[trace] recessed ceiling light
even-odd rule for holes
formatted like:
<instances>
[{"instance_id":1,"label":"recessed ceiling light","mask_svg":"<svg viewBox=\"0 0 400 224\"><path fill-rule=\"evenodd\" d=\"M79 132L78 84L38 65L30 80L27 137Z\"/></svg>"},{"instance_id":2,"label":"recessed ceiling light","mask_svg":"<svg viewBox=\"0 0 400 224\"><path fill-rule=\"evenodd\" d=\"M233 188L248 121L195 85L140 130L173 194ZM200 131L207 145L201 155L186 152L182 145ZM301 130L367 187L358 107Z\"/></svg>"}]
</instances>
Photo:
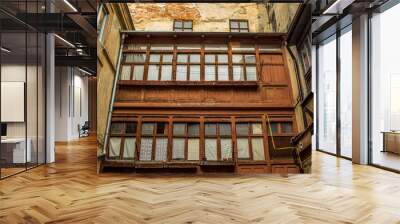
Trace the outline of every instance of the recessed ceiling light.
<instances>
[{"instance_id":1,"label":"recessed ceiling light","mask_svg":"<svg viewBox=\"0 0 400 224\"><path fill-rule=\"evenodd\" d=\"M83 69L78 67L78 71L79 70L84 73L90 76L93 75L93 74Z\"/></svg>"},{"instance_id":2,"label":"recessed ceiling light","mask_svg":"<svg viewBox=\"0 0 400 224\"><path fill-rule=\"evenodd\" d=\"M0 47L1 51L3 51L7 53L10 53L12 51L4 47L1 47L1 49Z\"/></svg>"},{"instance_id":3,"label":"recessed ceiling light","mask_svg":"<svg viewBox=\"0 0 400 224\"><path fill-rule=\"evenodd\" d=\"M62 37L56 34L53 35L62 41L66 44L73 48L75 48L75 44L74 46L73 44Z\"/></svg>"},{"instance_id":4,"label":"recessed ceiling light","mask_svg":"<svg viewBox=\"0 0 400 224\"><path fill-rule=\"evenodd\" d=\"M68 0L64 0L64 3L68 5L74 12L78 12L78 11Z\"/></svg>"}]
</instances>

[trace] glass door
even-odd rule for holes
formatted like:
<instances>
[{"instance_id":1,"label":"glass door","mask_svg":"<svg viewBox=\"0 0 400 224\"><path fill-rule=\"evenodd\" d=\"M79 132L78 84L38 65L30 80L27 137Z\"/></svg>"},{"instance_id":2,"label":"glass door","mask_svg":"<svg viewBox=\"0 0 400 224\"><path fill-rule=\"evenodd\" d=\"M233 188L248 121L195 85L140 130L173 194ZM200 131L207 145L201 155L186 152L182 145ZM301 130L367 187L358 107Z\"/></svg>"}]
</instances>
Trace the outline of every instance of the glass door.
<instances>
[{"instance_id":1,"label":"glass door","mask_svg":"<svg viewBox=\"0 0 400 224\"><path fill-rule=\"evenodd\" d=\"M374 14L371 20L371 66L370 89L371 93L370 98L370 139L371 143L370 154L370 163L382 167L394 170L400 171L400 102L399 98L400 94L400 64L398 58L398 54L400 51L400 33L397 28L400 20L400 3L391 8L378 14Z\"/></svg>"},{"instance_id":2,"label":"glass door","mask_svg":"<svg viewBox=\"0 0 400 224\"><path fill-rule=\"evenodd\" d=\"M337 59L336 54L337 50L336 41L336 34L319 45L317 51L318 76L317 103L318 118L317 129L318 133L317 140L317 149L323 151L334 154L336 154L337 148L337 114L336 110L337 92L337 68L336 63Z\"/></svg>"}]
</instances>

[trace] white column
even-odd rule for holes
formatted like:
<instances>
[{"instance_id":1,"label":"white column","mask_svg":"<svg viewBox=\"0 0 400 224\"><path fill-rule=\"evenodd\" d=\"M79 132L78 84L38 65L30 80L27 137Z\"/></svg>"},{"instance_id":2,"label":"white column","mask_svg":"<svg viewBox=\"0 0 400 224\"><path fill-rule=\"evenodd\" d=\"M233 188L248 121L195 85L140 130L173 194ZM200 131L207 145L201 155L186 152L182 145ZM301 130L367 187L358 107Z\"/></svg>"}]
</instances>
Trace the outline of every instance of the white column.
<instances>
[{"instance_id":1,"label":"white column","mask_svg":"<svg viewBox=\"0 0 400 224\"><path fill-rule=\"evenodd\" d=\"M352 145L353 149L352 154L352 159L354 163L361 164L368 164L368 15L365 14L353 20L352 29L353 33L352 36L353 54L352 58L353 66L352 93L353 97L352 104Z\"/></svg>"},{"instance_id":2,"label":"white column","mask_svg":"<svg viewBox=\"0 0 400 224\"><path fill-rule=\"evenodd\" d=\"M47 34L46 41L47 48L46 57L47 66L46 71L46 117L46 159L46 163L50 163L55 162L55 147L54 143L55 129L55 43L53 34Z\"/></svg>"}]
</instances>

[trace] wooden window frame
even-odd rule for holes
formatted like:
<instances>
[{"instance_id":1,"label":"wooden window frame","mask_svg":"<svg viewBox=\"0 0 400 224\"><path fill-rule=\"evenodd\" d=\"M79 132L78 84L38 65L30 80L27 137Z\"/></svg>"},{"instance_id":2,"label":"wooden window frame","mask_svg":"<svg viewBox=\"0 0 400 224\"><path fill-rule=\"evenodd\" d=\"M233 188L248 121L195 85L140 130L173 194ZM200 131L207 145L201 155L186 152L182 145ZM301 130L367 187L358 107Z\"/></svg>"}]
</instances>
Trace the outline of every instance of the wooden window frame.
<instances>
[{"instance_id":1,"label":"wooden window frame","mask_svg":"<svg viewBox=\"0 0 400 224\"><path fill-rule=\"evenodd\" d=\"M199 154L201 150L201 134L202 136L201 129L201 124L200 122L192 121L178 121L174 120L173 122L172 131L172 137L171 135L172 141L171 148L172 148L170 157L172 161L193 161L188 159L189 139L198 139L199 141ZM173 158L173 143L175 138L180 139L184 139L184 159L182 160ZM185 126L184 134L182 135L175 135L175 133L173 133L173 128L175 124L184 124ZM199 129L198 128L199 133L198 136L190 136L189 133L189 124L197 124ZM200 154L199 156L199 161L200 160ZM192 160L194 161L198 161L198 160Z\"/></svg>"},{"instance_id":2,"label":"wooden window frame","mask_svg":"<svg viewBox=\"0 0 400 224\"><path fill-rule=\"evenodd\" d=\"M231 121L224 121L218 122L206 120L205 122L204 120L204 134L203 132L204 138L204 146L203 151L204 149L204 156L206 151L205 144L206 139L216 139L217 143L217 149L216 147L217 153L217 160L208 160L206 161L226 162L232 162L234 159L234 150L233 131ZM222 160L222 156L221 139L225 139L223 138L230 138L231 140L231 144L232 156L230 160ZM206 132L205 128L206 124L216 124L216 134L214 135L207 135ZM220 130L220 124L229 124L231 130L231 134L229 135L221 135Z\"/></svg>"},{"instance_id":3,"label":"wooden window frame","mask_svg":"<svg viewBox=\"0 0 400 224\"><path fill-rule=\"evenodd\" d=\"M140 144L137 144L137 152L138 158L137 156L137 161L144 162L153 162L157 160L155 160L156 148L156 144L157 138L163 138L163 137L167 139L167 161L168 159L169 139L170 127L169 122L164 120L159 121L157 120L149 121L151 120L144 120L142 119L140 123L140 134L138 134L140 142ZM141 141L143 137L148 138L152 138L152 151L151 160L140 160L140 153L142 149L141 146ZM145 134L145 136L142 132L142 128L144 123L152 123L153 125L153 133L151 134ZM167 134L157 134L157 128L159 123L164 123L166 126L167 131L166 129ZM161 162L163 161L158 161Z\"/></svg>"},{"instance_id":4,"label":"wooden window frame","mask_svg":"<svg viewBox=\"0 0 400 224\"><path fill-rule=\"evenodd\" d=\"M241 33L242 32L250 32L249 29L249 24L248 20L240 19L231 19L233 20L229 20L229 24L230 32L235 32L236 34L236 31L231 31L234 30L238 30L237 32ZM246 26L248 27L242 28L240 24L242 23L240 22L246 22L247 25ZM232 28L232 24L234 23L237 23L238 24L238 28Z\"/></svg>"},{"instance_id":5,"label":"wooden window frame","mask_svg":"<svg viewBox=\"0 0 400 224\"><path fill-rule=\"evenodd\" d=\"M253 138L261 138L263 139L263 143L264 159L263 161L267 160L266 157L266 147L264 141L265 134L264 131L263 124L262 120L254 121L240 121L240 120L235 122L236 141L240 138L247 138L248 144L249 155L249 159L243 158L239 158L239 156L238 155L238 160L241 161L255 161L254 158L253 148L252 141ZM239 124L247 124L247 133L246 135L238 134L236 128L236 126ZM259 124L261 127L262 133L260 134L254 134L252 128L252 124Z\"/></svg>"},{"instance_id":6,"label":"wooden window frame","mask_svg":"<svg viewBox=\"0 0 400 224\"><path fill-rule=\"evenodd\" d=\"M181 82L188 81L202 81L201 68L202 70L202 57L201 52L197 52L189 51L191 52L185 51L178 51L176 52L175 69L175 79L172 80ZM198 80L191 80L190 77L191 68L192 64L194 66L199 66L200 70L200 79ZM177 71L178 66L186 66L186 80L178 80L176 79ZM191 62L191 55L199 55L200 59L200 61L198 62ZM187 61L185 62L179 62L178 59L179 55L186 55L187 57Z\"/></svg>"},{"instance_id":7,"label":"wooden window frame","mask_svg":"<svg viewBox=\"0 0 400 224\"><path fill-rule=\"evenodd\" d=\"M223 50L206 50L207 43L200 44L200 49L178 49L179 44L173 43L166 43L173 47L169 50L151 50L151 44L146 44L146 49L137 50L127 49L127 44L124 48L124 56L121 65L121 72L123 66L131 66L130 76L130 80L119 80L122 81L130 81L149 82L174 81L175 84L189 82L200 82L206 85L209 83L236 83L240 85L239 83L252 82L259 82L261 66L259 59L258 45L254 43L254 50L233 50L231 41L227 43L220 43L222 44L226 44L227 48ZM241 54L244 60L245 55L250 55L255 56L255 63L249 63L243 60L243 63L233 63L233 55L237 54ZM243 66L245 80L234 80L233 73L233 66L237 65ZM162 65L168 65L172 66L171 80L161 80ZM145 58L143 62L126 62L126 54L144 54ZM200 80L190 80L190 66L195 65L200 66ZM159 66L158 71L157 80L148 80L149 74L148 75L150 65L154 65ZM206 80L205 68L209 65L213 66L215 70L215 80ZM186 66L186 80L176 80L177 76L177 68L182 65ZM228 80L220 80L220 76L218 72L218 66L227 66L228 70ZM133 80L134 71L138 65L143 66L143 80ZM256 73L256 80L247 80L247 67L254 66ZM194 63L190 61L190 56L191 54L200 55L200 62L196 62ZM187 62L178 62L178 55L182 54L188 55L188 58ZM150 55L159 54L161 59L157 62L150 62ZM214 62L206 62L205 58L207 54L212 54L215 58ZM226 55L229 59L225 62L220 62L218 59L218 55ZM172 55L172 62L163 62L164 55Z\"/></svg>"},{"instance_id":8,"label":"wooden window frame","mask_svg":"<svg viewBox=\"0 0 400 224\"><path fill-rule=\"evenodd\" d=\"M193 30L193 20L189 20L175 19L173 22L173 31L182 32L192 32ZM190 28L185 28L184 26L185 22L190 22L191 25ZM178 27L177 24L179 22L183 23L182 24L182 27Z\"/></svg>"},{"instance_id":9,"label":"wooden window frame","mask_svg":"<svg viewBox=\"0 0 400 224\"><path fill-rule=\"evenodd\" d=\"M232 81L257 81L259 80L258 71L257 61L258 61L256 52L250 53L243 52L239 52L235 51L236 52L232 52L231 56L232 62L231 69L232 67ZM244 76L244 80L234 80L234 74L233 72L234 66L242 66L243 68ZM255 67L256 71L256 80L248 80L247 73L247 67L249 67L251 66ZM242 63L234 62L233 59L234 55L241 55L242 57L243 62ZM255 61L254 63L250 63L246 61L245 57L246 55L250 55L255 57Z\"/></svg>"},{"instance_id":10,"label":"wooden window frame","mask_svg":"<svg viewBox=\"0 0 400 224\"><path fill-rule=\"evenodd\" d=\"M123 154L124 154L125 146L125 139L128 138L135 138L135 153L133 159L134 160L136 160L137 156L137 152L136 154L137 149L138 131L139 127L137 126L139 125L137 121L112 121L112 123L111 125L115 123L119 123L123 124L122 131L121 133L111 133L109 134L110 138L121 138L120 147L119 153L120 152L119 156L119 160L131 160L129 159L124 159ZM126 131L128 122L129 123L135 123L136 125L136 132L134 133L127 133ZM110 142L108 142L108 145L106 153L106 157L110 159L114 159L116 158L110 157L109 156L110 146Z\"/></svg>"}]
</instances>

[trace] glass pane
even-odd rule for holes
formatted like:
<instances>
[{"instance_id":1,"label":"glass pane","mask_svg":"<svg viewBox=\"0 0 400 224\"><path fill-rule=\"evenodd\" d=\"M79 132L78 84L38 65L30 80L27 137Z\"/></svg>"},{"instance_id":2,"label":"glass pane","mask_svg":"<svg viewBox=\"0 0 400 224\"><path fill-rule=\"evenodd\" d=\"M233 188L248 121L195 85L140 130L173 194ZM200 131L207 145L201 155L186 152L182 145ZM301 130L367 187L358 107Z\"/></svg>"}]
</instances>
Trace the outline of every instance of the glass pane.
<instances>
[{"instance_id":1,"label":"glass pane","mask_svg":"<svg viewBox=\"0 0 400 224\"><path fill-rule=\"evenodd\" d=\"M111 158L115 157L119 157L120 155L121 138L110 138L109 147L109 157Z\"/></svg>"},{"instance_id":2,"label":"glass pane","mask_svg":"<svg viewBox=\"0 0 400 224\"><path fill-rule=\"evenodd\" d=\"M188 55L186 54L178 54L177 57L177 62L180 63L187 63L188 61Z\"/></svg>"},{"instance_id":3,"label":"glass pane","mask_svg":"<svg viewBox=\"0 0 400 224\"><path fill-rule=\"evenodd\" d=\"M173 57L173 55L171 54L164 54L163 57L162 61L165 63L172 63Z\"/></svg>"},{"instance_id":4,"label":"glass pane","mask_svg":"<svg viewBox=\"0 0 400 224\"><path fill-rule=\"evenodd\" d=\"M172 66L170 65L163 65L161 68L161 80L171 80L172 78Z\"/></svg>"},{"instance_id":5,"label":"glass pane","mask_svg":"<svg viewBox=\"0 0 400 224\"><path fill-rule=\"evenodd\" d=\"M340 66L341 70L340 79L340 123L341 130L340 132L341 136L340 140L341 146L341 155L352 159L352 31L351 30L344 34L340 38ZM392 105L400 105L400 104L396 103ZM393 79L391 83L393 84Z\"/></svg>"},{"instance_id":6,"label":"glass pane","mask_svg":"<svg viewBox=\"0 0 400 224\"><path fill-rule=\"evenodd\" d=\"M145 44L127 44L126 47L127 45L127 49L132 50L145 50L147 49L147 45Z\"/></svg>"},{"instance_id":7,"label":"glass pane","mask_svg":"<svg viewBox=\"0 0 400 224\"><path fill-rule=\"evenodd\" d=\"M252 126L252 133L257 135L261 135L262 133L262 127L261 123L253 123Z\"/></svg>"},{"instance_id":8,"label":"glass pane","mask_svg":"<svg viewBox=\"0 0 400 224\"><path fill-rule=\"evenodd\" d=\"M159 66L157 65L149 65L148 70L148 76L147 80L154 81L154 80L158 80L159 70Z\"/></svg>"},{"instance_id":9,"label":"glass pane","mask_svg":"<svg viewBox=\"0 0 400 224\"><path fill-rule=\"evenodd\" d=\"M265 160L264 150L263 143L263 138L252 138L252 144L253 156L253 160Z\"/></svg>"},{"instance_id":10,"label":"glass pane","mask_svg":"<svg viewBox=\"0 0 400 224\"><path fill-rule=\"evenodd\" d=\"M176 76L176 80L181 81L186 81L187 79L187 66L185 65L178 65L177 67Z\"/></svg>"},{"instance_id":11,"label":"glass pane","mask_svg":"<svg viewBox=\"0 0 400 224\"><path fill-rule=\"evenodd\" d=\"M292 123L290 122L283 122L285 123L281 123L281 129L282 133L292 133L293 131Z\"/></svg>"},{"instance_id":12,"label":"glass pane","mask_svg":"<svg viewBox=\"0 0 400 224\"><path fill-rule=\"evenodd\" d=\"M230 138L222 138L221 141L221 159L224 160L231 160L232 158L232 139Z\"/></svg>"},{"instance_id":13,"label":"glass pane","mask_svg":"<svg viewBox=\"0 0 400 224\"><path fill-rule=\"evenodd\" d=\"M188 160L199 160L199 139L191 138L192 139L188 139Z\"/></svg>"},{"instance_id":14,"label":"glass pane","mask_svg":"<svg viewBox=\"0 0 400 224\"><path fill-rule=\"evenodd\" d=\"M254 55L245 55L245 60L247 64L255 64L256 62L256 56Z\"/></svg>"},{"instance_id":15,"label":"glass pane","mask_svg":"<svg viewBox=\"0 0 400 224\"><path fill-rule=\"evenodd\" d=\"M205 46L205 50L228 50L228 46L225 44L206 44Z\"/></svg>"},{"instance_id":16,"label":"glass pane","mask_svg":"<svg viewBox=\"0 0 400 224\"><path fill-rule=\"evenodd\" d=\"M191 65L190 68L190 75L189 80L194 81L200 81L200 65Z\"/></svg>"},{"instance_id":17,"label":"glass pane","mask_svg":"<svg viewBox=\"0 0 400 224\"><path fill-rule=\"evenodd\" d=\"M222 54L218 54L218 63L228 63L228 55Z\"/></svg>"},{"instance_id":18,"label":"glass pane","mask_svg":"<svg viewBox=\"0 0 400 224\"><path fill-rule=\"evenodd\" d=\"M229 79L228 66L224 66L220 65L218 67L218 81L228 81Z\"/></svg>"},{"instance_id":19,"label":"glass pane","mask_svg":"<svg viewBox=\"0 0 400 224\"><path fill-rule=\"evenodd\" d=\"M217 140L215 139L205 139L205 155L207 160L209 160L214 161L218 159L217 154Z\"/></svg>"},{"instance_id":20,"label":"glass pane","mask_svg":"<svg viewBox=\"0 0 400 224\"><path fill-rule=\"evenodd\" d=\"M144 68L144 66L142 65L135 65L134 68L133 76L133 80L143 80Z\"/></svg>"},{"instance_id":21,"label":"glass pane","mask_svg":"<svg viewBox=\"0 0 400 224\"><path fill-rule=\"evenodd\" d=\"M231 131L231 124L227 123L220 123L219 126L219 134L222 136L231 136L232 132Z\"/></svg>"},{"instance_id":22,"label":"glass pane","mask_svg":"<svg viewBox=\"0 0 400 224\"><path fill-rule=\"evenodd\" d=\"M201 49L201 45L197 44L179 44L178 46L177 44L177 49L180 50L199 50Z\"/></svg>"},{"instance_id":23,"label":"glass pane","mask_svg":"<svg viewBox=\"0 0 400 224\"><path fill-rule=\"evenodd\" d=\"M184 159L185 157L184 151L185 149L185 139L183 138L174 138L173 141L173 152L172 159Z\"/></svg>"},{"instance_id":24,"label":"glass pane","mask_svg":"<svg viewBox=\"0 0 400 224\"><path fill-rule=\"evenodd\" d=\"M205 68L205 80L208 81L214 81L216 80L215 67L214 65L206 65Z\"/></svg>"},{"instance_id":25,"label":"glass pane","mask_svg":"<svg viewBox=\"0 0 400 224\"><path fill-rule=\"evenodd\" d=\"M239 22L233 21L231 21L230 24L231 24L231 28L239 28Z\"/></svg>"},{"instance_id":26,"label":"glass pane","mask_svg":"<svg viewBox=\"0 0 400 224\"><path fill-rule=\"evenodd\" d=\"M244 63L243 56L244 55L238 54L234 54L233 53L232 58L233 63Z\"/></svg>"},{"instance_id":27,"label":"glass pane","mask_svg":"<svg viewBox=\"0 0 400 224\"><path fill-rule=\"evenodd\" d=\"M185 135L185 127L186 127L185 123L175 123L173 126L173 135L175 136L179 135L178 136L180 135L181 136Z\"/></svg>"},{"instance_id":28,"label":"glass pane","mask_svg":"<svg viewBox=\"0 0 400 224\"><path fill-rule=\"evenodd\" d=\"M231 32L240 32L240 30L238 29L231 29Z\"/></svg>"},{"instance_id":29,"label":"glass pane","mask_svg":"<svg viewBox=\"0 0 400 224\"><path fill-rule=\"evenodd\" d=\"M245 79L244 71L244 67L242 66L233 66L233 77L234 81L244 81Z\"/></svg>"},{"instance_id":30,"label":"glass pane","mask_svg":"<svg viewBox=\"0 0 400 224\"><path fill-rule=\"evenodd\" d=\"M125 62L131 63L134 62L143 63L145 62L146 54L126 54L125 57Z\"/></svg>"},{"instance_id":31,"label":"glass pane","mask_svg":"<svg viewBox=\"0 0 400 224\"><path fill-rule=\"evenodd\" d=\"M135 155L136 145L136 139L134 138L125 138L124 149L123 158L126 159L133 159Z\"/></svg>"},{"instance_id":32,"label":"glass pane","mask_svg":"<svg viewBox=\"0 0 400 224\"><path fill-rule=\"evenodd\" d=\"M239 135L243 136L247 136L249 135L248 124L249 123L237 123L236 126L236 134Z\"/></svg>"},{"instance_id":33,"label":"glass pane","mask_svg":"<svg viewBox=\"0 0 400 224\"><path fill-rule=\"evenodd\" d=\"M240 159L248 159L250 158L249 153L249 143L247 138L239 138L237 139L238 157Z\"/></svg>"},{"instance_id":34,"label":"glass pane","mask_svg":"<svg viewBox=\"0 0 400 224\"><path fill-rule=\"evenodd\" d=\"M206 54L205 57L205 62L208 63L215 63L215 55L213 54Z\"/></svg>"},{"instance_id":35,"label":"glass pane","mask_svg":"<svg viewBox=\"0 0 400 224\"><path fill-rule=\"evenodd\" d=\"M270 123L270 127L272 131L272 134L277 134L279 132L278 127L278 123L277 123L273 122L275 123Z\"/></svg>"},{"instance_id":36,"label":"glass pane","mask_svg":"<svg viewBox=\"0 0 400 224\"><path fill-rule=\"evenodd\" d=\"M155 133L159 134L163 134L167 135L168 133L168 127L167 123L157 123L157 132Z\"/></svg>"},{"instance_id":37,"label":"glass pane","mask_svg":"<svg viewBox=\"0 0 400 224\"><path fill-rule=\"evenodd\" d=\"M150 62L160 62L161 59L161 55L159 54L150 54Z\"/></svg>"},{"instance_id":38,"label":"glass pane","mask_svg":"<svg viewBox=\"0 0 400 224\"><path fill-rule=\"evenodd\" d=\"M183 21L174 21L174 27L177 28L182 28L183 26Z\"/></svg>"},{"instance_id":39,"label":"glass pane","mask_svg":"<svg viewBox=\"0 0 400 224\"><path fill-rule=\"evenodd\" d=\"M142 126L142 131L141 129L142 135L153 135L154 125L154 123L143 123Z\"/></svg>"},{"instance_id":40,"label":"glass pane","mask_svg":"<svg viewBox=\"0 0 400 224\"><path fill-rule=\"evenodd\" d=\"M336 127L336 95L337 97L336 88L336 39L334 39L327 43L321 44L318 50L318 82L319 86L318 88L323 90L318 95L318 112L319 116L318 123L318 139L319 149L332 153L336 153L336 132L337 134Z\"/></svg>"},{"instance_id":41,"label":"glass pane","mask_svg":"<svg viewBox=\"0 0 400 224\"><path fill-rule=\"evenodd\" d=\"M155 44L151 45L151 50L173 50L173 45L171 44Z\"/></svg>"},{"instance_id":42,"label":"glass pane","mask_svg":"<svg viewBox=\"0 0 400 224\"><path fill-rule=\"evenodd\" d=\"M191 54L190 57L190 62L193 63L200 63L200 54Z\"/></svg>"},{"instance_id":43,"label":"glass pane","mask_svg":"<svg viewBox=\"0 0 400 224\"><path fill-rule=\"evenodd\" d=\"M281 50L281 46L279 45L275 45L271 44L269 45L259 45L259 51L262 52L280 52Z\"/></svg>"},{"instance_id":44,"label":"glass pane","mask_svg":"<svg viewBox=\"0 0 400 224\"><path fill-rule=\"evenodd\" d=\"M199 136L199 129L200 125L198 124L193 124L189 123L188 126L188 136L192 137L196 137Z\"/></svg>"},{"instance_id":45,"label":"glass pane","mask_svg":"<svg viewBox=\"0 0 400 224\"><path fill-rule=\"evenodd\" d=\"M371 48L372 52L371 57L371 63L372 67L370 85L371 83L370 100L369 105L371 105L370 116L371 123L370 127L372 154L372 163L400 171L400 98L400 65L399 61L400 43L400 33L398 28L400 19L400 4L396 4L395 6L381 13L374 13L371 20ZM351 94L351 90L348 90L342 94ZM351 76L343 80L351 79ZM362 89L367 85L363 85ZM346 98L352 98L347 96Z\"/></svg>"},{"instance_id":46,"label":"glass pane","mask_svg":"<svg viewBox=\"0 0 400 224\"><path fill-rule=\"evenodd\" d=\"M256 67L254 66L246 66L247 81L257 81Z\"/></svg>"},{"instance_id":47,"label":"glass pane","mask_svg":"<svg viewBox=\"0 0 400 224\"><path fill-rule=\"evenodd\" d=\"M236 43L232 45L232 50L235 51L255 51L255 49L254 45L248 44L242 44Z\"/></svg>"},{"instance_id":48,"label":"glass pane","mask_svg":"<svg viewBox=\"0 0 400 224\"><path fill-rule=\"evenodd\" d=\"M205 126L205 135L208 136L215 136L217 133L217 124L213 123L206 123Z\"/></svg>"},{"instance_id":49,"label":"glass pane","mask_svg":"<svg viewBox=\"0 0 400 224\"><path fill-rule=\"evenodd\" d=\"M111 126L110 133L113 134L122 134L123 132L124 127L124 123L112 123Z\"/></svg>"},{"instance_id":50,"label":"glass pane","mask_svg":"<svg viewBox=\"0 0 400 224\"><path fill-rule=\"evenodd\" d=\"M123 65L122 68L120 79L123 80L130 80L131 70L131 66L129 65L130 66L126 65Z\"/></svg>"},{"instance_id":51,"label":"glass pane","mask_svg":"<svg viewBox=\"0 0 400 224\"><path fill-rule=\"evenodd\" d=\"M162 138L156 138L156 143L155 160L158 161L166 161L167 159L167 153L168 139L164 137Z\"/></svg>"},{"instance_id":52,"label":"glass pane","mask_svg":"<svg viewBox=\"0 0 400 224\"><path fill-rule=\"evenodd\" d=\"M126 133L129 134L136 134L137 130L137 123L126 123Z\"/></svg>"},{"instance_id":53,"label":"glass pane","mask_svg":"<svg viewBox=\"0 0 400 224\"><path fill-rule=\"evenodd\" d=\"M245 21L241 21L240 24L240 28L244 29L242 28L248 28L248 23Z\"/></svg>"},{"instance_id":54,"label":"glass pane","mask_svg":"<svg viewBox=\"0 0 400 224\"><path fill-rule=\"evenodd\" d=\"M140 161L150 161L152 156L152 148L153 140L154 139L150 138L145 137L147 138L142 138L141 140L140 157Z\"/></svg>"},{"instance_id":55,"label":"glass pane","mask_svg":"<svg viewBox=\"0 0 400 224\"><path fill-rule=\"evenodd\" d=\"M184 28L192 28L192 21L185 21L184 24Z\"/></svg>"}]
</instances>

